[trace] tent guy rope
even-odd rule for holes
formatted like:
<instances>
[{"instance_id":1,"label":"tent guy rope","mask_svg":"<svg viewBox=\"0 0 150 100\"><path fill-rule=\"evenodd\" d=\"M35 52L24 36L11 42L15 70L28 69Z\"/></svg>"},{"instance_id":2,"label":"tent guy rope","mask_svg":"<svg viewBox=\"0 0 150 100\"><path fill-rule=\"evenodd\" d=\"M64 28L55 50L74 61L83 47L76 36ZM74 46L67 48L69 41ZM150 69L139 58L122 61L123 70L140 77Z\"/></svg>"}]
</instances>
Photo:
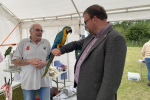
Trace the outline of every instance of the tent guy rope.
<instances>
[{"instance_id":1,"label":"tent guy rope","mask_svg":"<svg viewBox=\"0 0 150 100\"><path fill-rule=\"evenodd\" d=\"M3 44L8 38L17 27L21 22L21 20L18 24L11 32L2 43L0 46L0 47L4 45Z\"/></svg>"}]
</instances>

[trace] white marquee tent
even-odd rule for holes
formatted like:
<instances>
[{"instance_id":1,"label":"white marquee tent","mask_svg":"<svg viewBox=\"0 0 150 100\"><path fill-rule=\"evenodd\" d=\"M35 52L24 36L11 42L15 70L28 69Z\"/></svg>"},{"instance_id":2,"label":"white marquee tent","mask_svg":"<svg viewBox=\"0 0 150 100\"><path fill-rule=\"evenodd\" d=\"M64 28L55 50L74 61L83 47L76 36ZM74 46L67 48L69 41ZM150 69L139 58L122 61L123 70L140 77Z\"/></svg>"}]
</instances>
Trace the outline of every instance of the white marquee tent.
<instances>
[{"instance_id":1,"label":"white marquee tent","mask_svg":"<svg viewBox=\"0 0 150 100\"><path fill-rule=\"evenodd\" d=\"M0 44L2 44L5 39L18 24L21 20L21 22L19 25L8 38L4 43L5 44L19 43L20 39L26 38L30 36L29 31L29 27L34 23L40 23L45 31L43 35L43 38L45 38L49 40L52 46L55 37L58 32L65 26L71 26L74 32L70 35L68 35L67 43L71 41L78 40L79 40L79 35L74 31L76 31L75 27L80 25L78 24L83 24L84 19L83 19L82 15L85 9L89 6L93 4L98 4L104 7L105 8L108 15L108 21L117 21L138 20L146 20L150 19L150 0L0 0ZM73 51L72 53L66 54L60 57L56 57L55 60L59 60L63 63L68 65L69 69L68 75L68 81L73 82L74 72L75 57L75 53ZM10 76L10 74L6 72L3 72L3 69L5 69L5 61L4 61L0 63L0 85L1 87L4 83L4 77L7 77L7 80ZM7 46L0 46L0 50L2 54L4 54L6 49L9 47ZM13 46L13 50L15 50L16 46Z\"/></svg>"}]
</instances>

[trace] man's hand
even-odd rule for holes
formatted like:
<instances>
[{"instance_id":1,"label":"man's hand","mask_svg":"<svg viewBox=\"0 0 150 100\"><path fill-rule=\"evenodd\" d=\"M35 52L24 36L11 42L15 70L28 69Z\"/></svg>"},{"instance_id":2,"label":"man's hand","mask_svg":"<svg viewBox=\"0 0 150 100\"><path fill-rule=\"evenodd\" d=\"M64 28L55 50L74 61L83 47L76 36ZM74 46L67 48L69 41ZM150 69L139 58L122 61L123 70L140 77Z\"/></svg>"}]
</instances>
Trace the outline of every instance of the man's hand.
<instances>
[{"instance_id":1,"label":"man's hand","mask_svg":"<svg viewBox=\"0 0 150 100\"><path fill-rule=\"evenodd\" d=\"M54 48L51 52L52 54L56 56L60 56L61 55L61 51L57 48L55 50Z\"/></svg>"},{"instance_id":2,"label":"man's hand","mask_svg":"<svg viewBox=\"0 0 150 100\"><path fill-rule=\"evenodd\" d=\"M42 60L35 58L33 59L27 59L29 60L29 64L34 65L32 66L37 65L35 64L41 61Z\"/></svg>"},{"instance_id":3,"label":"man's hand","mask_svg":"<svg viewBox=\"0 0 150 100\"><path fill-rule=\"evenodd\" d=\"M45 66L45 62L41 61L40 61L36 62L37 63L33 66L35 67L39 69L40 69Z\"/></svg>"},{"instance_id":4,"label":"man's hand","mask_svg":"<svg viewBox=\"0 0 150 100\"><path fill-rule=\"evenodd\" d=\"M31 64L35 67L39 69L40 69L46 65L46 62L44 62L39 59L35 58L36 59L30 59L30 64Z\"/></svg>"}]
</instances>

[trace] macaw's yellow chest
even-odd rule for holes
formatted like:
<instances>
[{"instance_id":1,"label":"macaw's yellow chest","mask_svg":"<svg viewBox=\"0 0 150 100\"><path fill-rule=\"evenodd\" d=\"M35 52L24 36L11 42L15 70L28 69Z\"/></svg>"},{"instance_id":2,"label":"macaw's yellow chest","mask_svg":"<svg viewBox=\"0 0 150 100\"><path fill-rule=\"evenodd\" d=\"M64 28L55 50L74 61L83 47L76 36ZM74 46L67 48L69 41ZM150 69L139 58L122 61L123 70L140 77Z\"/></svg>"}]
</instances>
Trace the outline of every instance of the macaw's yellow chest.
<instances>
[{"instance_id":1,"label":"macaw's yellow chest","mask_svg":"<svg viewBox=\"0 0 150 100\"><path fill-rule=\"evenodd\" d=\"M60 46L63 46L66 40L67 36L66 30L68 29L64 29L63 34L62 42L61 42Z\"/></svg>"},{"instance_id":2,"label":"macaw's yellow chest","mask_svg":"<svg viewBox=\"0 0 150 100\"><path fill-rule=\"evenodd\" d=\"M66 40L67 36L67 32L65 31L68 29L64 29L63 31L63 35L61 44L58 44L57 47L58 48L61 46L63 46Z\"/></svg>"}]
</instances>

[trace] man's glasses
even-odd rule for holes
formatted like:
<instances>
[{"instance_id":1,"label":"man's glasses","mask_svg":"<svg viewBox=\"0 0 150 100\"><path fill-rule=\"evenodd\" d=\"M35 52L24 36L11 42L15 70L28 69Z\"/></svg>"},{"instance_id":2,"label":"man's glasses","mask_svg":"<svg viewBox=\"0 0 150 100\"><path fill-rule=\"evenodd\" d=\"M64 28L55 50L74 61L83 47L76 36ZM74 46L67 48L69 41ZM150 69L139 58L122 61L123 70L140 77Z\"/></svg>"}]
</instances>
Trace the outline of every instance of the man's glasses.
<instances>
[{"instance_id":1,"label":"man's glasses","mask_svg":"<svg viewBox=\"0 0 150 100\"><path fill-rule=\"evenodd\" d=\"M36 30L38 32L40 32L40 30L43 34L44 30L37 29L33 29Z\"/></svg>"},{"instance_id":2,"label":"man's glasses","mask_svg":"<svg viewBox=\"0 0 150 100\"><path fill-rule=\"evenodd\" d=\"M94 17L90 18L85 21L84 22L85 26L87 22L87 21L93 18Z\"/></svg>"}]
</instances>

